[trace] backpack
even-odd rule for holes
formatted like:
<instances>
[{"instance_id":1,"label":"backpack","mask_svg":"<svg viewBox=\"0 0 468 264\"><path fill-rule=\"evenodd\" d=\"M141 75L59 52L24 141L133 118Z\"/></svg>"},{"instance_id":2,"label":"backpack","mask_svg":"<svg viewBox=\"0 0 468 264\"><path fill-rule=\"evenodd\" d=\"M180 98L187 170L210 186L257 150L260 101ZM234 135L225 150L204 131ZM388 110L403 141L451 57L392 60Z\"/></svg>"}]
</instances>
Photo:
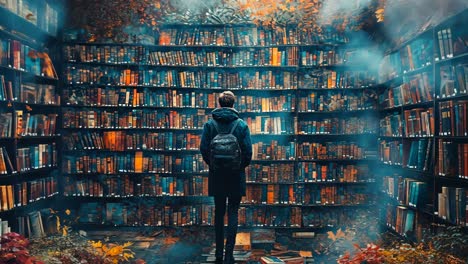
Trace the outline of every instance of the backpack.
<instances>
[{"instance_id":1,"label":"backpack","mask_svg":"<svg viewBox=\"0 0 468 264\"><path fill-rule=\"evenodd\" d=\"M233 123L232 127L228 133L221 131L219 127L217 122L213 120L215 128L218 133L210 142L210 151L211 154L210 159L210 168L214 173L214 175L222 175L227 173L225 172L231 172L240 171L241 159L241 151L239 143L236 137L232 134L241 120L237 119Z\"/></svg>"}]
</instances>

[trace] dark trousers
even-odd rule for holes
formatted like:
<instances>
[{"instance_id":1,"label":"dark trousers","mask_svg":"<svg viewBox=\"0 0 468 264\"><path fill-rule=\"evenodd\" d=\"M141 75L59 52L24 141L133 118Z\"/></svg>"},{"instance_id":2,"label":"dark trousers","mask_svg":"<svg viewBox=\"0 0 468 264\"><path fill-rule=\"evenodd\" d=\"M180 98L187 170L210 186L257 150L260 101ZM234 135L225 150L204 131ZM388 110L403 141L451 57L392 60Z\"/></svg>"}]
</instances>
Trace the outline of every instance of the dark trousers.
<instances>
[{"instance_id":1,"label":"dark trousers","mask_svg":"<svg viewBox=\"0 0 468 264\"><path fill-rule=\"evenodd\" d=\"M226 210L226 200L227 202L228 220L228 224L226 238L226 256L232 257L234 248L237 231L238 223L238 212L240 204L241 197L214 196L215 204L215 222L216 244L216 251L215 255L218 258L223 256L224 240L224 217Z\"/></svg>"}]
</instances>

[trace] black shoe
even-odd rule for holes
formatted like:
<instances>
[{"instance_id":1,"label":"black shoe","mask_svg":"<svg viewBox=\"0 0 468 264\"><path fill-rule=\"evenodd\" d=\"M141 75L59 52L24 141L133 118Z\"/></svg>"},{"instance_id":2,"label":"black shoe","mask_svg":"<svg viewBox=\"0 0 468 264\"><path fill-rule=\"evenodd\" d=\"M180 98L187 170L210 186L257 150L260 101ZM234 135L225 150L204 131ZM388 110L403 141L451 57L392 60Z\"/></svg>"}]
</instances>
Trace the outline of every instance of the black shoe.
<instances>
[{"instance_id":1,"label":"black shoe","mask_svg":"<svg viewBox=\"0 0 468 264\"><path fill-rule=\"evenodd\" d=\"M216 257L215 262L215 264L223 264L223 258L221 257Z\"/></svg>"}]
</instances>

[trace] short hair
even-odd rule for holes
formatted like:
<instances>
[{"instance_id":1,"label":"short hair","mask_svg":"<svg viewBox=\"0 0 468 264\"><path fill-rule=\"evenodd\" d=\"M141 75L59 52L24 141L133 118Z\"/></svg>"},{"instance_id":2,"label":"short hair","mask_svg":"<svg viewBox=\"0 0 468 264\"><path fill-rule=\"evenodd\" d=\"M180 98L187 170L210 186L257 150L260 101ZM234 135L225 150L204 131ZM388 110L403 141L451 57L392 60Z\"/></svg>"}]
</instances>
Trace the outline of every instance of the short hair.
<instances>
[{"instance_id":1,"label":"short hair","mask_svg":"<svg viewBox=\"0 0 468 264\"><path fill-rule=\"evenodd\" d=\"M225 91L221 93L218 99L219 105L222 107L233 107L234 104L236 100L236 98L233 92L229 91Z\"/></svg>"}]
</instances>

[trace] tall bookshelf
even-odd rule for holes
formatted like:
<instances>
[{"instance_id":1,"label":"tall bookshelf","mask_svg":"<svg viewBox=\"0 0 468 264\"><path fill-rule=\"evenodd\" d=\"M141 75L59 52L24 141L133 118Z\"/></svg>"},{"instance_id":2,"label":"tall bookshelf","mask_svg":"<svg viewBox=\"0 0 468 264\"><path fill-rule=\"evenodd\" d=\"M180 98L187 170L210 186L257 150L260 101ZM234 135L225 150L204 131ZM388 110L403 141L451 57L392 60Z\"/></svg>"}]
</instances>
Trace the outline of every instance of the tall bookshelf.
<instances>
[{"instance_id":1,"label":"tall bookshelf","mask_svg":"<svg viewBox=\"0 0 468 264\"><path fill-rule=\"evenodd\" d=\"M388 196L387 202L386 221L388 227L401 235L413 240L421 240L424 230L429 230L432 223L466 225L466 195L467 185L465 180L467 156L463 156L467 138L466 113L466 101L467 97L466 82L468 72L466 68L468 51L466 47L466 29L462 26L466 21L467 10L464 11L421 33L389 53L384 59L380 73L382 83L379 98L381 120L380 125L379 144L381 165L386 168L382 174L384 182L383 190ZM446 214L452 209L452 217Z\"/></svg>"},{"instance_id":2,"label":"tall bookshelf","mask_svg":"<svg viewBox=\"0 0 468 264\"><path fill-rule=\"evenodd\" d=\"M360 65L348 64L356 54L354 49L346 48L346 38L338 34L321 39L312 35L303 35L293 27L270 29L259 28L253 25L166 25L161 31L158 45L79 43L64 43L64 50L63 128L64 138L64 195L76 203L76 210L85 225L158 226L213 225L214 204L207 194L207 169L198 151L202 127L217 104L217 94L224 90L233 90L238 99L236 108L252 130L253 160L246 172L247 192L241 203L239 225L246 227L294 228L320 228L344 226L358 213L372 207L376 195L368 188L375 183L373 174L377 150L374 144L378 127L375 115L376 97L372 89L377 80ZM103 167L104 162L122 164L112 168ZM118 113L122 122L112 124ZM126 218L117 218L123 211Z\"/></svg>"},{"instance_id":3,"label":"tall bookshelf","mask_svg":"<svg viewBox=\"0 0 468 264\"><path fill-rule=\"evenodd\" d=\"M48 0L37 3L33 1L0 1L0 77L1 81L0 102L1 133L0 138L0 187L1 197L0 218L4 221L8 221L11 230L26 235L33 235L28 227L35 228L36 222L29 222L29 214L40 209L53 206L58 190L57 181L60 173L57 152L60 142L59 129L57 125L60 120L60 98L57 87L59 83L57 74L52 63L56 59L53 52L47 51L54 48L57 40L55 36L58 26L58 16L52 22L47 15L54 10L58 14L58 6Z\"/></svg>"}]
</instances>

